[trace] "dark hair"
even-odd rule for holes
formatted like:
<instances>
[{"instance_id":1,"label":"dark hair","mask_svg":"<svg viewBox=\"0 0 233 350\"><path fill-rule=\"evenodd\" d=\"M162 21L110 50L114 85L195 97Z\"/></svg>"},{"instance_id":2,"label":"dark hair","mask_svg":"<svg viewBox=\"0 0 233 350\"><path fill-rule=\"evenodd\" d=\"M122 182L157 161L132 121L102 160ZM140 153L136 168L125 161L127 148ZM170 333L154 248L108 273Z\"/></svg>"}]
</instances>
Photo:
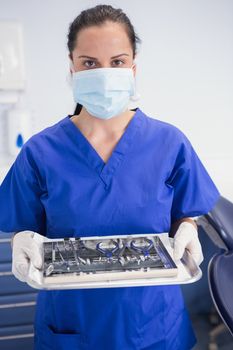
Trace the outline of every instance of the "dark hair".
<instances>
[{"instance_id":1,"label":"dark hair","mask_svg":"<svg viewBox=\"0 0 233 350\"><path fill-rule=\"evenodd\" d=\"M115 23L120 23L125 27L126 31L133 49L133 59L137 51L137 43L141 43L141 39L136 35L134 28L127 15L119 7L118 9L114 8L110 5L99 5L82 11L74 20L69 26L68 41L67 46L71 55L75 47L78 32L83 29L94 25L99 26L103 24L107 21L111 21Z\"/></svg>"},{"instance_id":2,"label":"dark hair","mask_svg":"<svg viewBox=\"0 0 233 350\"><path fill-rule=\"evenodd\" d=\"M122 24L124 26L133 50L133 57L134 59L137 52L137 44L142 42L141 40L136 34L133 26L127 15L119 7L118 9L114 8L110 5L95 5L97 6L82 11L72 22L69 27L68 39L67 46L72 58L72 51L74 50L78 33L83 29L92 26L98 26L103 25L106 21L110 21L116 23ZM75 114L79 114L83 105L77 104Z\"/></svg>"}]
</instances>

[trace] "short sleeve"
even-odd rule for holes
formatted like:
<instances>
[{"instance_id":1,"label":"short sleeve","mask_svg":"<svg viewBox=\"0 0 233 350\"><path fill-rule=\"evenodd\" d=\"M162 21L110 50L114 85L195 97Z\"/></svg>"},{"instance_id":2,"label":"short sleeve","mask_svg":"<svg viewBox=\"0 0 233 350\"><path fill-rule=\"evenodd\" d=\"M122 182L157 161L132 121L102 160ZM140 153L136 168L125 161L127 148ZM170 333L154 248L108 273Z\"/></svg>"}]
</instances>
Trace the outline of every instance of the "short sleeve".
<instances>
[{"instance_id":1,"label":"short sleeve","mask_svg":"<svg viewBox=\"0 0 233 350\"><path fill-rule=\"evenodd\" d=\"M179 142L178 150L174 166L169 178L166 183L173 188L173 199L171 211L171 221L173 222L183 217L192 217L202 215L210 211L213 207L219 198L220 194L217 188L208 173L192 146L190 142L184 134L181 131L181 142Z\"/></svg>"},{"instance_id":2,"label":"short sleeve","mask_svg":"<svg viewBox=\"0 0 233 350\"><path fill-rule=\"evenodd\" d=\"M4 232L14 232L26 230L34 231L44 235L46 218L45 215L45 211L41 200L43 195L45 195L46 190L42 184L38 169L32 156L29 147L25 144L18 155L3 181L0 187L0 230Z\"/></svg>"}]
</instances>

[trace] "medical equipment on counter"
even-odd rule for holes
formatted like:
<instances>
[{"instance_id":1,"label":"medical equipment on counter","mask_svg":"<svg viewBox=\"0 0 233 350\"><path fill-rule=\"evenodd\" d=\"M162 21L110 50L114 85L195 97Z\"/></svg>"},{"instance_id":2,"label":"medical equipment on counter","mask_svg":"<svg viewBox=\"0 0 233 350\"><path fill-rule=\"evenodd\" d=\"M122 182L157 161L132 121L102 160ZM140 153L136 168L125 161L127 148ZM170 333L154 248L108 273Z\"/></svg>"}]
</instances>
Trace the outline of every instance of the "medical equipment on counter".
<instances>
[{"instance_id":1,"label":"medical equipment on counter","mask_svg":"<svg viewBox=\"0 0 233 350\"><path fill-rule=\"evenodd\" d=\"M201 277L202 273L200 269L195 263L190 254L186 251L182 259L175 262L172 257L173 250L171 244L173 240L168 238L168 233L152 234L139 234L111 236L75 237L60 239L47 239L43 244L43 267L41 272L30 263L28 284L37 289L65 289L113 287L148 285L175 284L195 282Z\"/></svg>"}]
</instances>

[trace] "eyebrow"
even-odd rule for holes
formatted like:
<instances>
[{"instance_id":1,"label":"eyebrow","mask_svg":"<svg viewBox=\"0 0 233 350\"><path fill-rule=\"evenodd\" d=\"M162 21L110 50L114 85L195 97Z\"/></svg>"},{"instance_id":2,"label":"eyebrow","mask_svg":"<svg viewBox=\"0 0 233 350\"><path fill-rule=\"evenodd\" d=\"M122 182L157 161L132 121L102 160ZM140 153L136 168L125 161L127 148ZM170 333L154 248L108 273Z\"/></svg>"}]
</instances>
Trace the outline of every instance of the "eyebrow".
<instances>
[{"instance_id":1,"label":"eyebrow","mask_svg":"<svg viewBox=\"0 0 233 350\"><path fill-rule=\"evenodd\" d=\"M87 58L95 60L99 60L97 58L89 56L83 55L77 57L80 58ZM111 57L111 59L117 58L124 55L127 56L129 56L129 54L124 53Z\"/></svg>"}]
</instances>

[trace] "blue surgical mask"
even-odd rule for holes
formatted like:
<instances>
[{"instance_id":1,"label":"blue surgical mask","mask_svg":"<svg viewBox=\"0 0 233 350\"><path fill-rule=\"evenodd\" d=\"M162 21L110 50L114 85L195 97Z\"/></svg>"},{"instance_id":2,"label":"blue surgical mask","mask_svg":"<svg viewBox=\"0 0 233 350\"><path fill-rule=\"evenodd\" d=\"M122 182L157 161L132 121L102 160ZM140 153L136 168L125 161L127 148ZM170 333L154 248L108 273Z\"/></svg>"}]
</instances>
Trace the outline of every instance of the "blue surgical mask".
<instances>
[{"instance_id":1,"label":"blue surgical mask","mask_svg":"<svg viewBox=\"0 0 233 350\"><path fill-rule=\"evenodd\" d=\"M108 119L118 115L127 110L129 101L135 94L135 80L132 68L114 68L111 67L107 68L98 68L80 71L72 73L72 84L73 94L75 102L83 105L90 114L101 119Z\"/></svg>"}]
</instances>

